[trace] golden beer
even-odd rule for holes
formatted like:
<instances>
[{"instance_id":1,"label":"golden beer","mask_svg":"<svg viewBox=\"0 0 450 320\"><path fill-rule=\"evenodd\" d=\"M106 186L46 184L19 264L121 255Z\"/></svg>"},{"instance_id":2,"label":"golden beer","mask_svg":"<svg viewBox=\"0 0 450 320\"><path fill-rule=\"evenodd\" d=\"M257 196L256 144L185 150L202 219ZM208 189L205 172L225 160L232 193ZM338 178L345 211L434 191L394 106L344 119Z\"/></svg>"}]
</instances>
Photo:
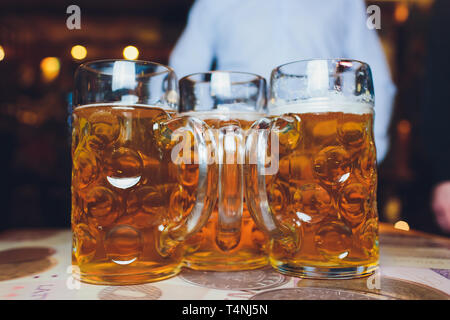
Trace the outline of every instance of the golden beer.
<instances>
[{"instance_id":1,"label":"golden beer","mask_svg":"<svg viewBox=\"0 0 450 320\"><path fill-rule=\"evenodd\" d=\"M100 284L129 284L160 280L175 275L180 271L183 254L183 245L175 245L169 252L165 252L161 240L168 226L181 223L192 210L196 199L196 189L198 178L198 164L177 166L172 160L168 144L172 143L170 135L166 137L160 127L175 116L175 112L157 107L134 105L96 105L78 106L74 111L72 156L73 160L72 183L72 202L73 264L77 265L82 281ZM197 172L194 176L189 173L193 171Z\"/></svg>"},{"instance_id":2,"label":"golden beer","mask_svg":"<svg viewBox=\"0 0 450 320\"><path fill-rule=\"evenodd\" d=\"M270 135L277 135L275 140L269 139L268 150L274 140L279 144L270 158L278 160L278 170L275 174L261 175L256 164L248 164L247 169L247 196L254 198L254 208L262 207L261 192L258 188L258 183L264 182L270 214L277 231L271 230L272 234L269 250L270 262L278 271L292 276L341 278L369 275L378 265L378 220L376 196L377 181L376 154L373 132L373 106L361 104L328 104L297 104L274 107L271 111L272 116ZM261 216L256 212L256 217L263 224Z\"/></svg>"},{"instance_id":3,"label":"golden beer","mask_svg":"<svg viewBox=\"0 0 450 320\"><path fill-rule=\"evenodd\" d=\"M255 224L248 211L245 199L242 204L240 198L243 194L244 180L242 176L244 161L243 153L245 136L252 123L264 115L256 112L236 112L230 113L215 111L207 112L192 112L186 113L203 120L214 131L218 148L230 149L230 143L232 157L227 159L225 154L219 159L214 160L222 168L219 175L218 200L213 212L206 225L195 235L186 241L185 264L190 268L198 270L231 271L255 269L268 264L266 248L268 238ZM237 215L242 211L242 217L230 217L235 221L227 224L226 220L221 226L221 218L219 214L219 207L222 202L223 207L231 206L231 212ZM225 131L231 128L232 133ZM238 157L241 151L242 157Z\"/></svg>"}]
</instances>

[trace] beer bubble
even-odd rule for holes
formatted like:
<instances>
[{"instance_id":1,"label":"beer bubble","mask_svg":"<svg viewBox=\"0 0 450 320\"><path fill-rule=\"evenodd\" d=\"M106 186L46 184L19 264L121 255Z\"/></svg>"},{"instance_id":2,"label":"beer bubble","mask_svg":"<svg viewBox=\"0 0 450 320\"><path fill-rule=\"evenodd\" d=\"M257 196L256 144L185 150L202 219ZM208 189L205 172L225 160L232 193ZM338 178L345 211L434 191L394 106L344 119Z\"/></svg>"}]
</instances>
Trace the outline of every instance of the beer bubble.
<instances>
[{"instance_id":1,"label":"beer bubble","mask_svg":"<svg viewBox=\"0 0 450 320\"><path fill-rule=\"evenodd\" d=\"M352 148L361 148L364 142L365 138L365 134L364 123L358 122L348 121L339 125L338 130L338 137L340 141L344 146Z\"/></svg>"},{"instance_id":2,"label":"beer bubble","mask_svg":"<svg viewBox=\"0 0 450 320\"><path fill-rule=\"evenodd\" d=\"M104 226L110 225L118 217L119 213L119 201L116 194L108 188L97 186L90 190L89 191L84 198L84 210L89 216L97 225Z\"/></svg>"},{"instance_id":3,"label":"beer bubble","mask_svg":"<svg viewBox=\"0 0 450 320\"><path fill-rule=\"evenodd\" d=\"M80 223L73 228L74 238L74 250L76 258L78 263L86 263L90 261L94 256L96 251L97 241L95 236L95 232L89 228L89 226L83 223Z\"/></svg>"},{"instance_id":4,"label":"beer bubble","mask_svg":"<svg viewBox=\"0 0 450 320\"><path fill-rule=\"evenodd\" d=\"M292 198L292 202L290 210L296 214L296 216L300 223L305 222L314 224L323 220L328 214L330 212L332 201L330 194L321 186L312 182L311 184L306 184L293 190Z\"/></svg>"},{"instance_id":5,"label":"beer bubble","mask_svg":"<svg viewBox=\"0 0 450 320\"><path fill-rule=\"evenodd\" d=\"M366 216L369 209L370 201L370 196L365 186L359 183L353 183L344 187L341 193L339 203L343 217L354 227L362 222Z\"/></svg>"},{"instance_id":6,"label":"beer bubble","mask_svg":"<svg viewBox=\"0 0 450 320\"><path fill-rule=\"evenodd\" d=\"M120 265L127 265L132 263L138 259L142 251L142 237L140 231L128 225L117 225L108 232L105 237L104 244L107 257L113 262Z\"/></svg>"},{"instance_id":7,"label":"beer bubble","mask_svg":"<svg viewBox=\"0 0 450 320\"><path fill-rule=\"evenodd\" d=\"M97 160L94 154L80 147L75 153L73 161L73 169L74 177L78 183L73 184L80 188L84 188L94 181L97 178L99 169Z\"/></svg>"},{"instance_id":8,"label":"beer bubble","mask_svg":"<svg viewBox=\"0 0 450 320\"><path fill-rule=\"evenodd\" d=\"M314 239L317 249L321 255L323 255L327 260L334 261L340 261L349 255L350 251L352 233L350 229L343 223L338 221L334 221L323 225L317 232Z\"/></svg>"},{"instance_id":9,"label":"beer bubble","mask_svg":"<svg viewBox=\"0 0 450 320\"><path fill-rule=\"evenodd\" d=\"M91 134L88 140L88 144L91 148L96 150L103 149L118 138L120 130L119 121L117 117L111 113L104 110L102 110L91 114L88 120L91 126Z\"/></svg>"},{"instance_id":10,"label":"beer bubble","mask_svg":"<svg viewBox=\"0 0 450 320\"><path fill-rule=\"evenodd\" d=\"M313 163L313 169L315 174L324 182L330 184L334 184L339 183L343 176L350 173L350 158L347 152L343 147L337 146L330 146L321 150L315 157Z\"/></svg>"},{"instance_id":11,"label":"beer bubble","mask_svg":"<svg viewBox=\"0 0 450 320\"><path fill-rule=\"evenodd\" d=\"M131 149L123 147L116 149L115 148L107 158L106 156L105 164L108 182L116 188L123 189L131 188L139 182L142 174L143 163L141 158L137 152Z\"/></svg>"}]
</instances>

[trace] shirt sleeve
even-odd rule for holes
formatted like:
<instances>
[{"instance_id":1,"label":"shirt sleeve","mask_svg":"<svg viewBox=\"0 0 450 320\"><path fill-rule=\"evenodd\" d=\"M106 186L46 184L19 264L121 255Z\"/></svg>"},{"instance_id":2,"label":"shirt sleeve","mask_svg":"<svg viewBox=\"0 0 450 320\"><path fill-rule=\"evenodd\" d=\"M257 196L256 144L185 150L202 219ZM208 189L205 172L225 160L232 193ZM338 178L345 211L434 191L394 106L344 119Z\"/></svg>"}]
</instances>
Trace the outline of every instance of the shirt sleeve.
<instances>
[{"instance_id":1,"label":"shirt sleeve","mask_svg":"<svg viewBox=\"0 0 450 320\"><path fill-rule=\"evenodd\" d=\"M169 60L169 65L174 69L176 74L180 78L192 73L209 71L214 57L214 43L213 45L214 33L213 14L211 6L208 0L197 0L193 5L189 13L187 24L183 32L171 53Z\"/></svg>"},{"instance_id":2,"label":"shirt sleeve","mask_svg":"<svg viewBox=\"0 0 450 320\"><path fill-rule=\"evenodd\" d=\"M363 0L352 0L346 2L344 6L345 32L343 33L345 46L344 52L347 58L359 60L368 63L371 69L374 84L375 100L375 120L374 131L378 162L381 162L385 157L389 147L389 141L388 130L393 110L393 105L396 88L391 78L389 67L379 38L375 29L369 29L367 22L368 16L366 12L367 9Z\"/></svg>"}]
</instances>

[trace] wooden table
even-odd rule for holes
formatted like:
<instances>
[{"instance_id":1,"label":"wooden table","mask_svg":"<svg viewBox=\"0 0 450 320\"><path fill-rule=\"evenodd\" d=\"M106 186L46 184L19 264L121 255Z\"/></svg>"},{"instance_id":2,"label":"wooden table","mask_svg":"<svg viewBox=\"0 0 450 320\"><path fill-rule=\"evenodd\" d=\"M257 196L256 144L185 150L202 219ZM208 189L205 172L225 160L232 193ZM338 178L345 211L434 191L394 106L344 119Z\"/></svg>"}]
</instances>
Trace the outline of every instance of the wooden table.
<instances>
[{"instance_id":1,"label":"wooden table","mask_svg":"<svg viewBox=\"0 0 450 320\"><path fill-rule=\"evenodd\" d=\"M269 268L251 271L223 273L215 272L198 272L185 270L177 277L159 282L130 286L99 286L80 283L73 279L71 273L71 232L67 230L19 230L0 233L0 300L15 299L37 300L42 299L90 299L125 300L129 299L196 300L218 300L315 299L450 299L450 239L413 231L401 231L382 223L380 229L380 271L371 277L351 280L312 280L287 277L276 272Z\"/></svg>"}]
</instances>

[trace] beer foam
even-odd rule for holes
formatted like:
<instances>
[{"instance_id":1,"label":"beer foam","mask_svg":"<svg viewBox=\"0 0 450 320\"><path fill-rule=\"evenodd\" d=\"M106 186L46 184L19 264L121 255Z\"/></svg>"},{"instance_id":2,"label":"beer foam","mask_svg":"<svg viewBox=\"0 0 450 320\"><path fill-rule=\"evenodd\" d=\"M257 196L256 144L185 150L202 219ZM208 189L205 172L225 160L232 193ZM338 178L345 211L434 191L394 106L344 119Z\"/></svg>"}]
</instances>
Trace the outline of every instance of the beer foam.
<instances>
[{"instance_id":1,"label":"beer foam","mask_svg":"<svg viewBox=\"0 0 450 320\"><path fill-rule=\"evenodd\" d=\"M374 112L372 104L361 102L350 102L328 101L317 101L315 102L308 102L294 103L282 105L277 105L269 107L268 115L280 115L288 113L294 113L298 114L307 113L322 113L339 112L351 114L356 114L360 115L365 114L373 114Z\"/></svg>"},{"instance_id":2,"label":"beer foam","mask_svg":"<svg viewBox=\"0 0 450 320\"><path fill-rule=\"evenodd\" d=\"M265 113L257 112L235 111L220 111L213 110L209 111L189 111L181 113L180 115L185 115L197 118L201 120L223 120L234 119L248 121L255 121L265 116Z\"/></svg>"},{"instance_id":3,"label":"beer foam","mask_svg":"<svg viewBox=\"0 0 450 320\"><path fill-rule=\"evenodd\" d=\"M176 109L169 107L171 106L160 105L138 104L134 103L112 102L108 103L105 103L89 104L77 106L73 110L80 109L81 109L93 107L111 107L114 109L129 110L133 110L135 106L136 107L149 108L157 108L170 111L177 111Z\"/></svg>"}]
</instances>

